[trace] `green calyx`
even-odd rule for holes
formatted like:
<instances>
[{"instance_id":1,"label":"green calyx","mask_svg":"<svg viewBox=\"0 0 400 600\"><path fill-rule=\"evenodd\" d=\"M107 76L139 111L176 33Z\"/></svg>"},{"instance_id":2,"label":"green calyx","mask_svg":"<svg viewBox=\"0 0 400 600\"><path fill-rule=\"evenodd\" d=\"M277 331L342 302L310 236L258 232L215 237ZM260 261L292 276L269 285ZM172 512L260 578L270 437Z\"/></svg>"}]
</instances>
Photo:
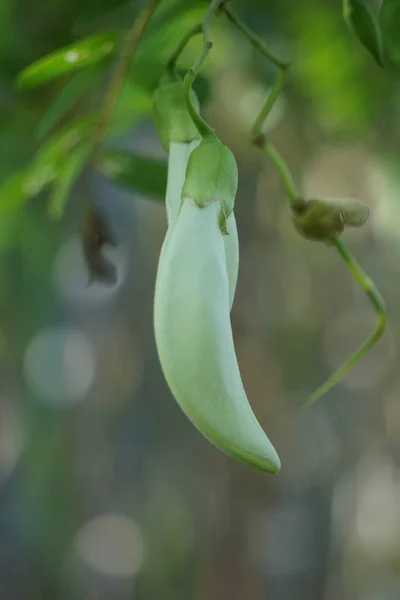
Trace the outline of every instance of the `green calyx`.
<instances>
[{"instance_id":1,"label":"green calyx","mask_svg":"<svg viewBox=\"0 0 400 600\"><path fill-rule=\"evenodd\" d=\"M182 199L189 198L201 209L212 203L218 202L222 207L219 224L221 231L225 235L229 233L226 228L226 220L233 211L238 182L238 172L236 160L231 150L220 141L214 133L204 137L197 148L191 153L186 172L186 178L182 192Z\"/></svg>"},{"instance_id":2,"label":"green calyx","mask_svg":"<svg viewBox=\"0 0 400 600\"><path fill-rule=\"evenodd\" d=\"M301 199L292 204L292 217L295 228L302 236L309 240L329 242L333 236L339 236L344 231L345 227L360 227L364 225L368 218L369 214L369 208L361 203L357 202L331 202L323 200L313 199L308 201Z\"/></svg>"},{"instance_id":3,"label":"green calyx","mask_svg":"<svg viewBox=\"0 0 400 600\"><path fill-rule=\"evenodd\" d=\"M153 119L163 145L168 150L169 142L184 143L193 141L200 138L200 134L195 126L187 108L185 97L185 92L182 81L178 80L173 81L164 79L156 90L153 97ZM192 101L197 110L199 110L199 103L195 93L191 90L191 95Z\"/></svg>"}]
</instances>

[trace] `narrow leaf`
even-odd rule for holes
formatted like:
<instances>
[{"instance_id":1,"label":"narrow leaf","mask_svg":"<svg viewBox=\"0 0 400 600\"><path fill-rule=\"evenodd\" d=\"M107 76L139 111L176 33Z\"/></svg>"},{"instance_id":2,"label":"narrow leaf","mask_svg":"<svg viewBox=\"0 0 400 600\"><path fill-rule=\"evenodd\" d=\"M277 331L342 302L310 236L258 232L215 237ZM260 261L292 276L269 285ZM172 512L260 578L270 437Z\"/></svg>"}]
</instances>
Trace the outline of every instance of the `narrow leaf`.
<instances>
[{"instance_id":1,"label":"narrow leaf","mask_svg":"<svg viewBox=\"0 0 400 600\"><path fill-rule=\"evenodd\" d=\"M50 218L59 219L62 217L72 189L83 169L91 149L92 144L85 144L77 149L71 154L60 168L58 176L54 184L50 195L48 211Z\"/></svg>"},{"instance_id":2,"label":"narrow leaf","mask_svg":"<svg viewBox=\"0 0 400 600\"><path fill-rule=\"evenodd\" d=\"M28 66L19 75L17 79L17 84L22 88L29 88L46 83L54 79L82 68L99 62L109 55L115 48L119 37L115 34L109 33L103 33L91 36L49 54Z\"/></svg>"},{"instance_id":3,"label":"narrow leaf","mask_svg":"<svg viewBox=\"0 0 400 600\"><path fill-rule=\"evenodd\" d=\"M395 67L400 68L400 0L383 0L383 2L380 14L380 24L381 28L384 53L390 63Z\"/></svg>"},{"instance_id":4,"label":"narrow leaf","mask_svg":"<svg viewBox=\"0 0 400 600\"><path fill-rule=\"evenodd\" d=\"M130 0L114 0L111 8L111 3L105 4L96 0L88 5L75 22L72 30L75 35L84 35L90 32L98 31L105 28L126 28L126 24L132 22L137 11L137 6L134 6Z\"/></svg>"},{"instance_id":5,"label":"narrow leaf","mask_svg":"<svg viewBox=\"0 0 400 600\"><path fill-rule=\"evenodd\" d=\"M343 13L345 21L364 47L369 51L379 65L382 66L382 46L381 35L378 22L370 6L363 0L343 0Z\"/></svg>"},{"instance_id":6,"label":"narrow leaf","mask_svg":"<svg viewBox=\"0 0 400 600\"><path fill-rule=\"evenodd\" d=\"M25 192L26 170L22 169L12 174L1 183L0 188L0 213L2 214L17 208L24 202L26 196Z\"/></svg>"},{"instance_id":7,"label":"narrow leaf","mask_svg":"<svg viewBox=\"0 0 400 600\"><path fill-rule=\"evenodd\" d=\"M126 134L127 128L132 127L140 120L144 117L150 115L152 108L152 96L149 90L135 84L128 79L125 83L107 127L108 134L111 136L122 135Z\"/></svg>"},{"instance_id":8,"label":"narrow leaf","mask_svg":"<svg viewBox=\"0 0 400 600\"><path fill-rule=\"evenodd\" d=\"M167 180L167 165L166 161L152 157L138 155L124 150L112 150L105 153L99 161L98 166L100 172L116 184L146 196L159 200L164 200Z\"/></svg>"},{"instance_id":9,"label":"narrow leaf","mask_svg":"<svg viewBox=\"0 0 400 600\"><path fill-rule=\"evenodd\" d=\"M69 153L83 141L95 122L94 116L86 116L72 122L41 146L31 162L27 167L12 174L0 185L0 212L14 210L18 208L26 201L44 191L56 180L64 163L69 157Z\"/></svg>"},{"instance_id":10,"label":"narrow leaf","mask_svg":"<svg viewBox=\"0 0 400 600\"><path fill-rule=\"evenodd\" d=\"M96 122L96 118L91 115L86 115L75 120L62 129L55 135L42 145L34 157L28 169L27 177L25 183L25 192L28 197L33 197L42 191L58 177L61 167L73 149L77 147L88 135Z\"/></svg>"},{"instance_id":11,"label":"narrow leaf","mask_svg":"<svg viewBox=\"0 0 400 600\"><path fill-rule=\"evenodd\" d=\"M73 107L79 99L91 88L98 73L97 69L89 71L85 70L77 73L73 77L63 88L58 96L39 123L37 130L38 139L41 140L52 130L55 125L71 107Z\"/></svg>"}]
</instances>

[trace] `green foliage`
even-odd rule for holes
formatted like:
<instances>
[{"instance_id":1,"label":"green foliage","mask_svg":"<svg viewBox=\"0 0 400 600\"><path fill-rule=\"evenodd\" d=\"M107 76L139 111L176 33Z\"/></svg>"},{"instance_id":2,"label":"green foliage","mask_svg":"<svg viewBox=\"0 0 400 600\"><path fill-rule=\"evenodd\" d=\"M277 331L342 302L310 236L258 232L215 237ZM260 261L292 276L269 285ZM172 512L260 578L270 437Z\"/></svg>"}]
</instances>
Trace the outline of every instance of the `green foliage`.
<instances>
[{"instance_id":1,"label":"green foliage","mask_svg":"<svg viewBox=\"0 0 400 600\"><path fill-rule=\"evenodd\" d=\"M0 210L12 210L45 191L50 191L49 204L49 217L61 218L74 184L86 163L95 132L98 112L103 101L104 93L100 86L110 64L105 59L112 56L122 40L127 21L135 21L139 3L125 0L104 1L91 3L76 20L73 31L90 35L67 46L60 48L29 65L16 77L19 89L30 89L70 75L58 94L43 114L37 126L37 137L42 142L63 119L72 117L72 121L51 136L40 148L27 166L11 174L0 186ZM176 44L176 40L202 15L204 7L200 0L188 4L182 0L167 0L159 4L149 25L149 33L144 38L132 63L131 69L120 90L112 113L104 125L101 142L105 142L121 134L152 112L152 93L163 74L165 62ZM121 151L102 151L97 153L97 168L118 184L153 197L164 196L166 184L166 166L162 162ZM188 65L198 46L196 41L183 58L182 65ZM79 117L79 104L85 111ZM110 32L115 27L117 32Z\"/></svg>"},{"instance_id":2,"label":"green foliage","mask_svg":"<svg viewBox=\"0 0 400 600\"><path fill-rule=\"evenodd\" d=\"M124 85L109 121L106 133L106 139L112 138L116 136L125 134L127 130L135 125L141 120L151 113L152 101L151 91L129 79Z\"/></svg>"},{"instance_id":3,"label":"green foliage","mask_svg":"<svg viewBox=\"0 0 400 600\"><path fill-rule=\"evenodd\" d=\"M83 8L82 12L75 21L73 28L73 32L78 35L85 34L101 28L108 27L122 23L126 24L126 18L132 20L137 7L135 6L133 11L132 1L128 0L113 0L112 6L110 2L95 0L90 2Z\"/></svg>"},{"instance_id":4,"label":"green foliage","mask_svg":"<svg viewBox=\"0 0 400 600\"><path fill-rule=\"evenodd\" d=\"M381 36L378 22L369 5L363 0L343 0L343 12L344 18L350 28L357 37L361 43L371 54L379 65L382 66L382 47Z\"/></svg>"},{"instance_id":5,"label":"green foliage","mask_svg":"<svg viewBox=\"0 0 400 600\"><path fill-rule=\"evenodd\" d=\"M62 48L42 58L25 68L18 76L17 81L20 88L29 88L41 85L55 79L101 61L107 57L115 50L118 40L118 36L113 33L103 33L94 35L70 45Z\"/></svg>"},{"instance_id":6,"label":"green foliage","mask_svg":"<svg viewBox=\"0 0 400 600\"><path fill-rule=\"evenodd\" d=\"M26 189L26 183L30 177L27 169L21 169L13 174L3 181L0 187L0 207L1 213L7 212L20 206L28 196Z\"/></svg>"},{"instance_id":7,"label":"green foliage","mask_svg":"<svg viewBox=\"0 0 400 600\"><path fill-rule=\"evenodd\" d=\"M65 85L57 97L51 105L48 110L38 124L37 132L39 140L41 140L48 135L48 134L69 109L87 92L94 86L99 75L98 70L94 68L84 70L75 74Z\"/></svg>"},{"instance_id":8,"label":"green foliage","mask_svg":"<svg viewBox=\"0 0 400 600\"><path fill-rule=\"evenodd\" d=\"M380 14L380 25L382 33L383 47L387 60L391 66L400 69L400 0L383 0L383 2Z\"/></svg>"},{"instance_id":9,"label":"green foliage","mask_svg":"<svg viewBox=\"0 0 400 600\"><path fill-rule=\"evenodd\" d=\"M98 162L99 171L109 179L118 185L157 200L164 201L167 179L167 163L163 160L128 152L124 150L117 149L105 152Z\"/></svg>"},{"instance_id":10,"label":"green foliage","mask_svg":"<svg viewBox=\"0 0 400 600\"><path fill-rule=\"evenodd\" d=\"M57 179L70 159L71 153L86 139L96 122L96 118L90 114L73 121L42 145L33 158L32 162L25 168L13 174L3 182L0 188L0 211L14 210L19 207L26 201L37 196L51 186Z\"/></svg>"},{"instance_id":11,"label":"green foliage","mask_svg":"<svg viewBox=\"0 0 400 600\"><path fill-rule=\"evenodd\" d=\"M92 147L92 143L87 143L78 147L68 155L66 159L59 169L58 176L55 181L49 199L48 213L51 218L58 219L62 217L71 191L84 166Z\"/></svg>"}]
</instances>

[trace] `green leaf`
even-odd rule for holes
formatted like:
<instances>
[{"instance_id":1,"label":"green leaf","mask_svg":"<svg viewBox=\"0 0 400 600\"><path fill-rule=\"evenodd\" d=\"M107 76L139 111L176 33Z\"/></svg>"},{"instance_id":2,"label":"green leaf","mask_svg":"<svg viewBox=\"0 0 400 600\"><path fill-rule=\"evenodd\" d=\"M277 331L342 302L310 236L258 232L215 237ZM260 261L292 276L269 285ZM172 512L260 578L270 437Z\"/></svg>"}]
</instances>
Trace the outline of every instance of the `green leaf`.
<instances>
[{"instance_id":1,"label":"green leaf","mask_svg":"<svg viewBox=\"0 0 400 600\"><path fill-rule=\"evenodd\" d=\"M123 150L110 150L101 157L98 163L98 168L100 172L116 184L146 196L159 200L164 200L165 196L167 180L167 164L165 160L159 159L153 157L143 156Z\"/></svg>"},{"instance_id":2,"label":"green leaf","mask_svg":"<svg viewBox=\"0 0 400 600\"><path fill-rule=\"evenodd\" d=\"M29 198L37 195L42 191L58 177L61 167L65 162L72 150L82 143L91 131L96 123L96 118L92 115L87 115L74 120L56 134L40 147L28 169L25 185L25 192Z\"/></svg>"},{"instance_id":3,"label":"green leaf","mask_svg":"<svg viewBox=\"0 0 400 600\"><path fill-rule=\"evenodd\" d=\"M380 23L384 53L390 63L395 67L400 68L400 0L384 0L382 6L380 14Z\"/></svg>"},{"instance_id":4,"label":"green leaf","mask_svg":"<svg viewBox=\"0 0 400 600\"><path fill-rule=\"evenodd\" d=\"M62 167L69 158L70 152L80 144L81 144L96 122L95 118L91 115L75 120L42 145L28 166L12 174L0 186L0 212L15 210L21 206L24 202L44 191L56 180Z\"/></svg>"},{"instance_id":5,"label":"green leaf","mask_svg":"<svg viewBox=\"0 0 400 600\"><path fill-rule=\"evenodd\" d=\"M382 46L381 35L378 22L370 6L363 0L343 0L343 13L345 21L364 47L369 51L379 65L382 66Z\"/></svg>"},{"instance_id":6,"label":"green leaf","mask_svg":"<svg viewBox=\"0 0 400 600\"><path fill-rule=\"evenodd\" d=\"M109 33L103 33L91 36L49 54L30 65L21 72L17 79L17 84L22 88L29 88L46 83L54 79L88 66L99 62L107 57L115 48L119 37L115 34Z\"/></svg>"},{"instance_id":7,"label":"green leaf","mask_svg":"<svg viewBox=\"0 0 400 600\"><path fill-rule=\"evenodd\" d=\"M121 93L119 97L108 126L108 135L113 136L126 134L127 128L132 127L142 118L151 114L152 106L152 96L150 91L134 83L130 80L126 80Z\"/></svg>"},{"instance_id":8,"label":"green leaf","mask_svg":"<svg viewBox=\"0 0 400 600\"><path fill-rule=\"evenodd\" d=\"M98 73L98 69L94 69L89 71L87 70L81 71L74 75L72 79L65 85L56 99L39 123L37 130L38 139L41 140L52 130L55 125L70 108L93 86Z\"/></svg>"},{"instance_id":9,"label":"green leaf","mask_svg":"<svg viewBox=\"0 0 400 600\"><path fill-rule=\"evenodd\" d=\"M68 157L60 169L58 176L53 186L49 200L48 215L53 219L59 219L62 217L72 189L83 169L92 147L91 143L79 147L73 152Z\"/></svg>"},{"instance_id":10,"label":"green leaf","mask_svg":"<svg viewBox=\"0 0 400 600\"><path fill-rule=\"evenodd\" d=\"M113 0L112 7L110 2L104 3L97 0L90 3L77 19L74 24L72 30L75 35L82 35L107 28L112 28L121 27L126 28L126 24L132 22L137 12L137 6L133 6L131 0Z\"/></svg>"},{"instance_id":11,"label":"green leaf","mask_svg":"<svg viewBox=\"0 0 400 600\"><path fill-rule=\"evenodd\" d=\"M203 18L204 14L204 10L197 3L193 7L190 3L188 9L176 17L168 21L163 21L161 27L153 25L151 35L145 36L138 48L132 63L132 71L135 67L135 64L156 57L161 63L165 64L172 52L176 49L177 43L189 29ZM180 64L186 68L192 64L197 58L202 46L202 41L200 37L195 37L180 58ZM207 72L208 62L205 66Z\"/></svg>"},{"instance_id":12,"label":"green leaf","mask_svg":"<svg viewBox=\"0 0 400 600\"><path fill-rule=\"evenodd\" d=\"M1 214L0 241L0 251L2 252L8 249L14 245L17 240L20 240L19 233L20 226L21 222L19 213L15 211L10 212ZM0 271L0 278L1 276L1 269Z\"/></svg>"},{"instance_id":13,"label":"green leaf","mask_svg":"<svg viewBox=\"0 0 400 600\"><path fill-rule=\"evenodd\" d=\"M187 13L200 12L200 13L204 12L204 0L192 0L189 4L187 0L165 0L159 3L153 16L149 24L148 33L151 33L160 29L165 30L167 25L184 18Z\"/></svg>"},{"instance_id":14,"label":"green leaf","mask_svg":"<svg viewBox=\"0 0 400 600\"><path fill-rule=\"evenodd\" d=\"M22 169L17 171L4 180L0 186L0 210L3 219L3 213L19 207L24 201L26 196L25 191L26 169Z\"/></svg>"}]
</instances>

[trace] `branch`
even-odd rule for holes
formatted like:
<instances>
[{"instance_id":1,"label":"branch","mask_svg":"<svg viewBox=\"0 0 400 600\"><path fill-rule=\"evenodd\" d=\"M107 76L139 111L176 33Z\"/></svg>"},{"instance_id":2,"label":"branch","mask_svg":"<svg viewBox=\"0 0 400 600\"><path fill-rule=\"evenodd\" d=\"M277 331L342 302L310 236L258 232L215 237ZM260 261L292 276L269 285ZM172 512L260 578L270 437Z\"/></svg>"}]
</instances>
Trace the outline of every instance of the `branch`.
<instances>
[{"instance_id":1,"label":"branch","mask_svg":"<svg viewBox=\"0 0 400 600\"><path fill-rule=\"evenodd\" d=\"M99 121L94 136L94 143L91 155L91 161L96 162L100 148L107 130L108 124L111 118L122 89L129 69L129 65L138 47L147 26L160 0L149 0L146 4L128 32L125 42L119 57L112 77L108 87L105 93L100 112Z\"/></svg>"}]
</instances>

